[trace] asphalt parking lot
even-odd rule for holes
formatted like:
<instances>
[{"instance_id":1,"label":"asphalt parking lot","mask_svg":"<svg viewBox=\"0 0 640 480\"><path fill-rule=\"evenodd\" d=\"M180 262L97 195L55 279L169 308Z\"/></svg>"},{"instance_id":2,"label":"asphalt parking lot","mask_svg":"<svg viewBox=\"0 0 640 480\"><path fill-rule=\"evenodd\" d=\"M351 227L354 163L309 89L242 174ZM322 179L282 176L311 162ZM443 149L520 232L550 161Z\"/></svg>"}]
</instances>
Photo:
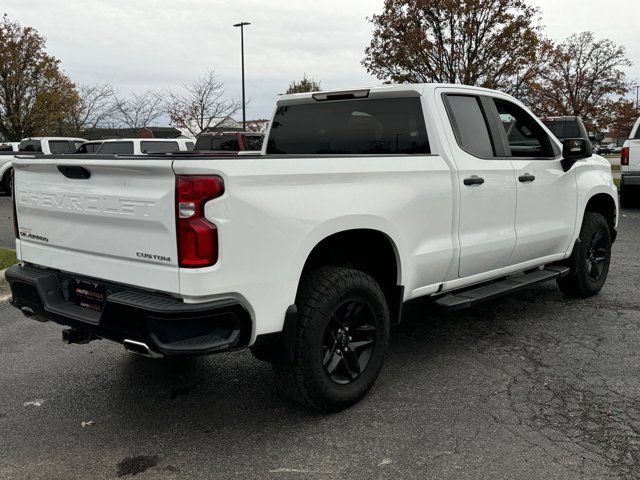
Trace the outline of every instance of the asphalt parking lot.
<instances>
[{"instance_id":1,"label":"asphalt parking lot","mask_svg":"<svg viewBox=\"0 0 640 480\"><path fill-rule=\"evenodd\" d=\"M60 340L60 326L29 321L7 304L0 306L0 479L149 478L334 479L367 478L422 479L577 479L640 478L640 295L640 210L623 212L609 279L601 295L588 300L566 299L552 282L457 314L440 314L423 301L407 305L402 325L393 332L389 357L378 383L362 403L339 414L324 416L302 409L282 396L269 367L243 352L183 361L150 360L126 354L119 345L102 341L83 346L63 346Z\"/></svg>"}]
</instances>

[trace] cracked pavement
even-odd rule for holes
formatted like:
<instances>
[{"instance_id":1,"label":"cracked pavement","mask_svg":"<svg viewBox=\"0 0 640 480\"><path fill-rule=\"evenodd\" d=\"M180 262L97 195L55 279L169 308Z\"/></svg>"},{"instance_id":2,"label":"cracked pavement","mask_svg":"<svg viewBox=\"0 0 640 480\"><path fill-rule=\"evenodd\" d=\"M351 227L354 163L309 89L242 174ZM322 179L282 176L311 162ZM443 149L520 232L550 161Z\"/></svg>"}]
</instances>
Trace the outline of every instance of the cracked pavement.
<instances>
[{"instance_id":1,"label":"cracked pavement","mask_svg":"<svg viewBox=\"0 0 640 480\"><path fill-rule=\"evenodd\" d=\"M154 361L128 355L117 345L103 341L83 346L62 346L59 326L28 321L6 304L0 310L0 479L134 478L244 478L543 479L640 479L640 219L640 210L623 211L609 279L602 293L588 300L566 299L552 282L465 311L448 314L435 311L424 299L407 304L402 325L393 330L387 363L376 386L360 404L340 414L323 416L300 408L282 396L269 367L243 352L182 361Z\"/></svg>"}]
</instances>

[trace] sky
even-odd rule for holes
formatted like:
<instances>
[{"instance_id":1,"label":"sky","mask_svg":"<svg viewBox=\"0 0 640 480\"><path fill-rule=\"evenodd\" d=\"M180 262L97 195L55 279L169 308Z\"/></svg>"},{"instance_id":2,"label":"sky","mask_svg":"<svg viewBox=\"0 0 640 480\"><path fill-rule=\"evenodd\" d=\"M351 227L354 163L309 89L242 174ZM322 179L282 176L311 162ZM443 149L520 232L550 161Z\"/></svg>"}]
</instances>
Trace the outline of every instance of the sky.
<instances>
[{"instance_id":1,"label":"sky","mask_svg":"<svg viewBox=\"0 0 640 480\"><path fill-rule=\"evenodd\" d=\"M382 10L383 0L226 0L3 0L0 11L22 24L34 27L47 38L47 50L60 60L63 69L75 83L111 83L122 93L152 89L177 88L213 68L224 83L228 97L239 99L241 94L240 31L231 25L240 21L252 22L245 30L245 47L247 106L247 119L270 118L277 95L284 92L291 81L301 79L303 74L320 81L323 89L345 88L376 85L382 82L368 74L361 64L365 49L371 38L372 28L367 18ZM605 3L591 0L529 0L530 5L541 8L541 24L547 36L559 42L572 33L590 30L599 38L608 38L627 48L627 55L635 65L626 71L633 84L640 84L640 46L638 30L640 23L640 3L636 0L609 0Z\"/></svg>"}]
</instances>

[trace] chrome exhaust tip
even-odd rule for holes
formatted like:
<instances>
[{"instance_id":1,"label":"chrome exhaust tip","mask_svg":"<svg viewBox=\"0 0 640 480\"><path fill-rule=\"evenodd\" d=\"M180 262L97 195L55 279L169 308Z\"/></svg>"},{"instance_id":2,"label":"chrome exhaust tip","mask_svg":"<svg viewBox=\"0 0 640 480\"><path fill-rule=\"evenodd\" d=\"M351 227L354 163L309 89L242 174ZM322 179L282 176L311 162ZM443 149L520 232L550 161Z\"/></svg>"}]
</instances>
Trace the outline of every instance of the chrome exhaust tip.
<instances>
[{"instance_id":1,"label":"chrome exhaust tip","mask_svg":"<svg viewBox=\"0 0 640 480\"><path fill-rule=\"evenodd\" d=\"M125 339L123 342L123 346L128 353L144 356L150 358L160 358L164 356L153 351L149 348L147 344L129 339Z\"/></svg>"}]
</instances>

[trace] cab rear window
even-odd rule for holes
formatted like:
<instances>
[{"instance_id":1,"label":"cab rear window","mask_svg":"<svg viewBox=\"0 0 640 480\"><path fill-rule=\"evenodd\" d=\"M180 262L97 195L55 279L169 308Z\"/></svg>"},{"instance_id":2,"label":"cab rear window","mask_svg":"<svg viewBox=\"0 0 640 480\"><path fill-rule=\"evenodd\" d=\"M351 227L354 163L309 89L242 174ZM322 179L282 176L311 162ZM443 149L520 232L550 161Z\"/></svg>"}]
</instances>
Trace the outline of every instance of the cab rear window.
<instances>
[{"instance_id":1,"label":"cab rear window","mask_svg":"<svg viewBox=\"0 0 640 480\"><path fill-rule=\"evenodd\" d=\"M334 155L351 154L428 154L430 150L420 99L416 98L359 99L312 103L278 107L273 122L267 147L267 154L330 154Z\"/></svg>"},{"instance_id":2,"label":"cab rear window","mask_svg":"<svg viewBox=\"0 0 640 480\"><path fill-rule=\"evenodd\" d=\"M202 151L239 151L240 147L237 135L233 134L234 135L203 135L198 138L195 145L195 150Z\"/></svg>"},{"instance_id":3,"label":"cab rear window","mask_svg":"<svg viewBox=\"0 0 640 480\"><path fill-rule=\"evenodd\" d=\"M131 155L134 153L134 149L133 142L104 142L101 146L97 153L100 154L110 154Z\"/></svg>"},{"instance_id":4,"label":"cab rear window","mask_svg":"<svg viewBox=\"0 0 640 480\"><path fill-rule=\"evenodd\" d=\"M146 154L163 153L169 153L178 151L179 149L178 143L174 141L141 141L141 149L142 153Z\"/></svg>"},{"instance_id":5,"label":"cab rear window","mask_svg":"<svg viewBox=\"0 0 640 480\"><path fill-rule=\"evenodd\" d=\"M53 154L64 154L71 153L75 151L75 147L73 143L68 141L58 140L52 140L48 142L50 151Z\"/></svg>"}]
</instances>

